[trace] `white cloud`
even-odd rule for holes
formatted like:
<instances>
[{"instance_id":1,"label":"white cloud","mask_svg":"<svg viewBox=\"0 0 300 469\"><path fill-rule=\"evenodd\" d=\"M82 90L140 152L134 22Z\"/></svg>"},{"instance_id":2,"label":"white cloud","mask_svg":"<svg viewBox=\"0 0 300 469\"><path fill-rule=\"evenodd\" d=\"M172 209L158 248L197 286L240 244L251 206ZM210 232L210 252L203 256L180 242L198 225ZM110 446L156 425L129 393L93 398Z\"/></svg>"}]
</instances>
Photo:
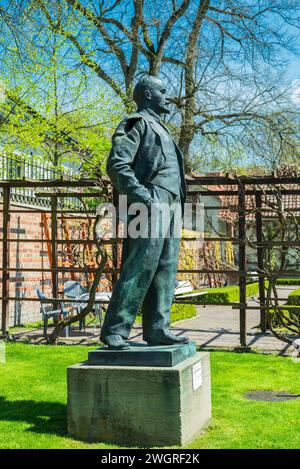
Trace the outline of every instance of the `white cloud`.
<instances>
[{"instance_id":1,"label":"white cloud","mask_svg":"<svg viewBox=\"0 0 300 469\"><path fill-rule=\"evenodd\" d=\"M297 106L300 106L300 79L296 79L292 81L291 92L291 99L293 103Z\"/></svg>"}]
</instances>

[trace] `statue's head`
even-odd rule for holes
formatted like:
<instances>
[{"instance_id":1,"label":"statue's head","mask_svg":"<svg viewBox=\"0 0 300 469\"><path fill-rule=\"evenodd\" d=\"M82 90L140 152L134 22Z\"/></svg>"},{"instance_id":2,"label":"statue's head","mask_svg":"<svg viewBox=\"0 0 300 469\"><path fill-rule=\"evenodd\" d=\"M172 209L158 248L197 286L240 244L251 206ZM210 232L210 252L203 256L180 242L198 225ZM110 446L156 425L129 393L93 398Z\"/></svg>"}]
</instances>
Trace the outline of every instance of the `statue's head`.
<instances>
[{"instance_id":1,"label":"statue's head","mask_svg":"<svg viewBox=\"0 0 300 469\"><path fill-rule=\"evenodd\" d=\"M148 75L143 75L139 80L135 86L133 94L133 98L137 105L139 109L147 108L152 110L158 114L169 113L170 111L169 107L170 99L168 95L167 95L165 83L160 79L156 77Z\"/></svg>"}]
</instances>

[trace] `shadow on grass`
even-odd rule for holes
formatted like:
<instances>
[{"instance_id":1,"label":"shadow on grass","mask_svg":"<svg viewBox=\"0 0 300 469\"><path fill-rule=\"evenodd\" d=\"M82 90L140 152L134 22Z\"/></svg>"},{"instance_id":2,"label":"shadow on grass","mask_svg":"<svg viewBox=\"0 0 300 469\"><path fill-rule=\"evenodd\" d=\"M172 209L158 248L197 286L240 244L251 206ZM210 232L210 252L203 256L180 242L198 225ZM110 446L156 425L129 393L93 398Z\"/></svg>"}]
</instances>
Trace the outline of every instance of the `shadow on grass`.
<instances>
[{"instance_id":1,"label":"shadow on grass","mask_svg":"<svg viewBox=\"0 0 300 469\"><path fill-rule=\"evenodd\" d=\"M31 426L24 431L41 434L55 435L61 437L67 437L79 442L84 443L81 439L71 436L67 432L67 406L63 404L56 402L26 400L8 401L4 396L0 396L0 421L25 422ZM118 443L108 440L101 442L114 448L118 447ZM148 446L139 446L129 443L124 447L132 448L148 448ZM98 443L100 442L92 440L88 443ZM120 442L121 447L123 447L124 443Z\"/></svg>"},{"instance_id":2,"label":"shadow on grass","mask_svg":"<svg viewBox=\"0 0 300 469\"><path fill-rule=\"evenodd\" d=\"M54 402L27 400L10 401L5 399L6 398L0 395L0 420L7 421L15 421L26 422L31 425L26 431L30 432L48 434L54 434L60 436L67 436L67 406L58 402Z\"/></svg>"}]
</instances>

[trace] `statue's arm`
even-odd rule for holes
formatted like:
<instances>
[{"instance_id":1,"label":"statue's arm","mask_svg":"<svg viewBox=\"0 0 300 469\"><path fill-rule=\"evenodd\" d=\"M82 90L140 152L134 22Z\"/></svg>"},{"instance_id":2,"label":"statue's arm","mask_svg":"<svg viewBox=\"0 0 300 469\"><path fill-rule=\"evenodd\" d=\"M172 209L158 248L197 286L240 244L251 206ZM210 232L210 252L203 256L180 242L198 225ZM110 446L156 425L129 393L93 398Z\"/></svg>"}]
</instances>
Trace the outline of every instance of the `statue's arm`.
<instances>
[{"instance_id":1,"label":"statue's arm","mask_svg":"<svg viewBox=\"0 0 300 469\"><path fill-rule=\"evenodd\" d=\"M142 202L146 204L151 203L152 199L150 194L146 187L140 183L136 177L132 167L133 162L139 147L142 136L145 129L145 123L143 119L128 119L120 123L112 139L112 148L108 158L107 167L107 173L116 189L121 194L126 194L129 198L131 202Z\"/></svg>"}]
</instances>

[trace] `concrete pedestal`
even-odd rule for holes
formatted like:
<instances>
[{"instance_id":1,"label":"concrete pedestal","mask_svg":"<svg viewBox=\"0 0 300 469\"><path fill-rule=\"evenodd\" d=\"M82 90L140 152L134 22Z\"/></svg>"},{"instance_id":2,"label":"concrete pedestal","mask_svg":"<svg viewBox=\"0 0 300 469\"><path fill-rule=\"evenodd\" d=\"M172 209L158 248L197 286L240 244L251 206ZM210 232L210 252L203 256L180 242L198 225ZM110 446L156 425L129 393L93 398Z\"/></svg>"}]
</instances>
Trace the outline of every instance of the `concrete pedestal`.
<instances>
[{"instance_id":1,"label":"concrete pedestal","mask_svg":"<svg viewBox=\"0 0 300 469\"><path fill-rule=\"evenodd\" d=\"M201 430L208 426L211 416L211 401L210 360L209 353L195 353L197 354L172 367L115 366L89 365L84 363L68 367L68 431L71 436L81 440L99 442L109 442L133 446L162 446L185 445L193 440Z\"/></svg>"}]
</instances>

